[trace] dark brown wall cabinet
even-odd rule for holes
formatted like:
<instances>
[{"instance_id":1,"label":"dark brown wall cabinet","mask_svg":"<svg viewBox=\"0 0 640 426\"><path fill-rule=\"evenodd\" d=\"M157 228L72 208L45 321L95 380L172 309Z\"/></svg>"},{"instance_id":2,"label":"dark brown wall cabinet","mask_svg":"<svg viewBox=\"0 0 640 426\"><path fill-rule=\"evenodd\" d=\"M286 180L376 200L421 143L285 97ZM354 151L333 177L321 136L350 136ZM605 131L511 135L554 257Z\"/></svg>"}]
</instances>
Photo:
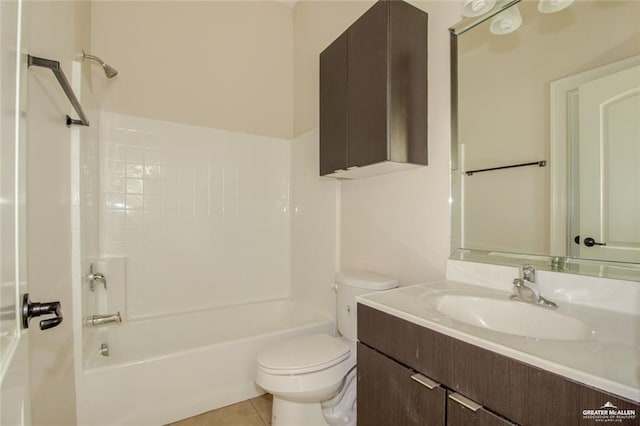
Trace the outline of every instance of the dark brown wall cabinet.
<instances>
[{"instance_id":1,"label":"dark brown wall cabinet","mask_svg":"<svg viewBox=\"0 0 640 426\"><path fill-rule=\"evenodd\" d=\"M360 177L427 164L427 14L402 0L380 0L320 54L320 174L347 178Z\"/></svg>"},{"instance_id":2,"label":"dark brown wall cabinet","mask_svg":"<svg viewBox=\"0 0 640 426\"><path fill-rule=\"evenodd\" d=\"M359 426L401 425L498 426L517 424L558 426L587 425L593 426L594 419L583 418L583 410L597 409L608 402L623 410L633 410L640 414L640 403L568 380L564 377L441 334L369 307L358 304L358 396L357 413ZM637 425L639 420L633 417L616 424Z\"/></svg>"}]
</instances>

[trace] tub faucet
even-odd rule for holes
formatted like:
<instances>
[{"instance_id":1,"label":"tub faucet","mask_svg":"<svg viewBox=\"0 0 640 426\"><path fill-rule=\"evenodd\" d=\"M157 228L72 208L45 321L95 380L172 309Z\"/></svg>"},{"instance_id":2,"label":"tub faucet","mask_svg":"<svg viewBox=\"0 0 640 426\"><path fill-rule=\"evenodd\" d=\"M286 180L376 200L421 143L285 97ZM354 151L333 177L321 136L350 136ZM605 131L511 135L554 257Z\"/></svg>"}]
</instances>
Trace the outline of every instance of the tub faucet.
<instances>
[{"instance_id":1,"label":"tub faucet","mask_svg":"<svg viewBox=\"0 0 640 426\"><path fill-rule=\"evenodd\" d=\"M113 323L121 323L122 321L121 316L119 311L115 314L97 315L93 315L89 317L84 319L84 326L98 326Z\"/></svg>"},{"instance_id":2,"label":"tub faucet","mask_svg":"<svg viewBox=\"0 0 640 426\"><path fill-rule=\"evenodd\" d=\"M519 273L520 277L513 280L513 294L509 297L512 300L535 304L551 308L558 308L557 304L544 298L542 295L536 280L536 271L534 266L529 264L523 264L520 268Z\"/></svg>"},{"instance_id":3,"label":"tub faucet","mask_svg":"<svg viewBox=\"0 0 640 426\"><path fill-rule=\"evenodd\" d=\"M104 285L105 291L107 288L107 282L105 277L104 274L98 272L94 272L94 265L92 264L91 263L89 273L86 278L89 283L90 287L90 291L95 291L95 282L100 283Z\"/></svg>"}]
</instances>

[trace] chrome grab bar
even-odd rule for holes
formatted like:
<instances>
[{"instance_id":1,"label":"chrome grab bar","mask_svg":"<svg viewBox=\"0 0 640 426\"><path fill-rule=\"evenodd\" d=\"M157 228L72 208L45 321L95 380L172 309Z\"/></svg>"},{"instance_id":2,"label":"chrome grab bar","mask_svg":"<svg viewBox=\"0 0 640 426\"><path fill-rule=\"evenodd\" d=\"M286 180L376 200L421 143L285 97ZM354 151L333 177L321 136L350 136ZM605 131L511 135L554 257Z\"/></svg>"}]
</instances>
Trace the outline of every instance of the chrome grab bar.
<instances>
[{"instance_id":1,"label":"chrome grab bar","mask_svg":"<svg viewBox=\"0 0 640 426\"><path fill-rule=\"evenodd\" d=\"M122 321L119 311L115 314L95 315L89 317L84 320L84 325L89 327L104 325L112 323L121 323Z\"/></svg>"},{"instance_id":2,"label":"chrome grab bar","mask_svg":"<svg viewBox=\"0 0 640 426\"><path fill-rule=\"evenodd\" d=\"M79 117L81 119L73 119L67 115L66 117L67 121L66 122L67 126L78 125L89 126L89 122L63 71L58 61L28 55L28 67L34 66L46 68L51 70L58 81Z\"/></svg>"}]
</instances>

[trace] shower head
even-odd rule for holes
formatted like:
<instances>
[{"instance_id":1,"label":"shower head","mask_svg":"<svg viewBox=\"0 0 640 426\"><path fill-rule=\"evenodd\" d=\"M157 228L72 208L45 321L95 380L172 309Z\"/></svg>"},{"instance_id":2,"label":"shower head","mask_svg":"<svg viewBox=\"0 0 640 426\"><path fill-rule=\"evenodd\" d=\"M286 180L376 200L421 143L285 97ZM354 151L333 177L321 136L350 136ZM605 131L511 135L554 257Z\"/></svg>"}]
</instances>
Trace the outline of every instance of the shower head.
<instances>
[{"instance_id":1,"label":"shower head","mask_svg":"<svg viewBox=\"0 0 640 426\"><path fill-rule=\"evenodd\" d=\"M114 77L118 74L118 71L114 68L107 64L98 57L96 56L85 53L83 49L82 51L83 56L83 60L87 59L92 60L98 63L102 66L103 70L105 73L106 77L110 79Z\"/></svg>"}]
</instances>

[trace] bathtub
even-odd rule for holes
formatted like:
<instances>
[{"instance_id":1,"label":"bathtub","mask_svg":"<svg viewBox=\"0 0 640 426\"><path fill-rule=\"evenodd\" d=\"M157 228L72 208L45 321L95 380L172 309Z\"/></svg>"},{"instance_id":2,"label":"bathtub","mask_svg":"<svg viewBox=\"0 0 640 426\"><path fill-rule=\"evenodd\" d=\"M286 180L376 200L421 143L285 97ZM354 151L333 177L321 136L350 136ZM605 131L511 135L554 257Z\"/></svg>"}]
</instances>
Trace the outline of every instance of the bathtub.
<instances>
[{"instance_id":1,"label":"bathtub","mask_svg":"<svg viewBox=\"0 0 640 426\"><path fill-rule=\"evenodd\" d=\"M84 368L81 386L77 396L79 407L79 425L161 425L257 396L264 392L253 383L257 353L264 348L292 336L323 332L333 335L336 321L309 309L295 300L281 299L127 322L122 324L85 329ZM105 342L108 346L109 356L101 355L101 346Z\"/></svg>"}]
</instances>

